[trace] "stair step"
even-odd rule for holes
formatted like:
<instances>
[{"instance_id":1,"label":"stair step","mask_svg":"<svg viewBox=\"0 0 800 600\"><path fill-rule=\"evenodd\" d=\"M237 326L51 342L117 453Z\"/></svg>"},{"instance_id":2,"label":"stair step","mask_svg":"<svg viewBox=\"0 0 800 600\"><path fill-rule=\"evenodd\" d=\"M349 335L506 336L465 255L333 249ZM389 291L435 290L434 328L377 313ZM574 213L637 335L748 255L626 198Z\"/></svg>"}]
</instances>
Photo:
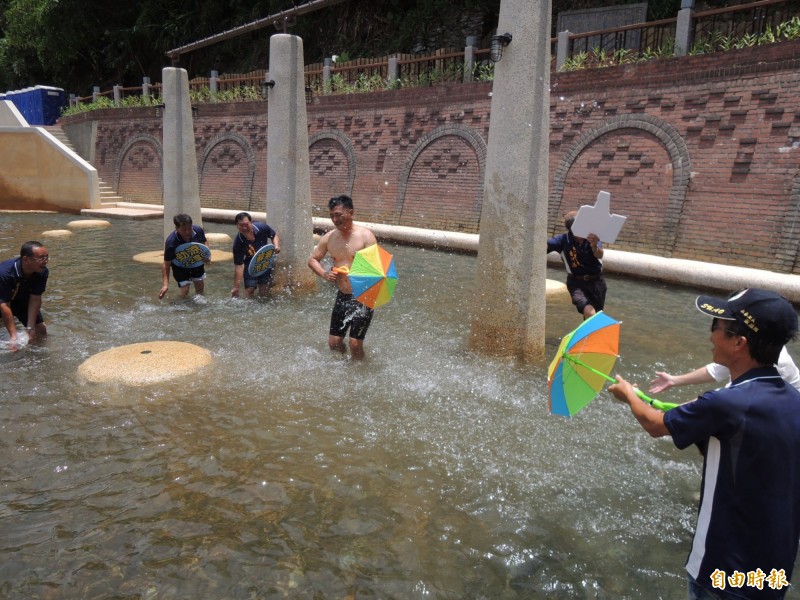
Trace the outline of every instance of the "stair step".
<instances>
[{"instance_id":1,"label":"stair step","mask_svg":"<svg viewBox=\"0 0 800 600\"><path fill-rule=\"evenodd\" d=\"M101 179L98 179L98 183L100 192L101 207L117 208L117 202L124 202L124 197L120 196L115 188ZM77 155L77 151L60 125L44 126L45 129L71 151Z\"/></svg>"}]
</instances>

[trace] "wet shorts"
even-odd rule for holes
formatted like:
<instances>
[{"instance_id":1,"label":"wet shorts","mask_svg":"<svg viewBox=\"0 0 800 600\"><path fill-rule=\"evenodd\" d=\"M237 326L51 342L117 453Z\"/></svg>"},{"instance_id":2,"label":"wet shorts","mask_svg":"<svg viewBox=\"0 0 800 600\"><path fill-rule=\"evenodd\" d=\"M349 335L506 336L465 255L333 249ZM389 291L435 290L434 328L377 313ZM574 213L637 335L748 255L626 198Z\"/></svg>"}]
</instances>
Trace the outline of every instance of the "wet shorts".
<instances>
[{"instance_id":1,"label":"wet shorts","mask_svg":"<svg viewBox=\"0 0 800 600\"><path fill-rule=\"evenodd\" d=\"M363 340L370 325L373 314L373 310L367 307L353 298L352 294L345 294L340 291L337 294L336 301L332 310L330 327L329 331L330 335L338 337L344 337L349 329L351 339Z\"/></svg>"},{"instance_id":2,"label":"wet shorts","mask_svg":"<svg viewBox=\"0 0 800 600\"><path fill-rule=\"evenodd\" d=\"M596 311L603 310L607 291L607 285L603 275L599 274L596 278L584 281L573 278L568 276L566 284L573 303L579 313L583 314L583 311L587 305L593 306Z\"/></svg>"},{"instance_id":3,"label":"wet shorts","mask_svg":"<svg viewBox=\"0 0 800 600\"><path fill-rule=\"evenodd\" d=\"M254 288L263 285L271 285L273 281L273 269L269 269L257 278L250 277L246 267L244 271L243 282L245 288Z\"/></svg>"},{"instance_id":4,"label":"wet shorts","mask_svg":"<svg viewBox=\"0 0 800 600\"><path fill-rule=\"evenodd\" d=\"M28 302L12 302L11 305L12 314L21 322L24 327L28 327L27 319L28 319ZM43 317L41 311L38 311L36 319L36 324L43 323Z\"/></svg>"},{"instance_id":5,"label":"wet shorts","mask_svg":"<svg viewBox=\"0 0 800 600\"><path fill-rule=\"evenodd\" d=\"M206 276L204 270L204 265L197 267L188 269L172 265L173 277L181 288L189 284L194 281L203 281Z\"/></svg>"}]
</instances>

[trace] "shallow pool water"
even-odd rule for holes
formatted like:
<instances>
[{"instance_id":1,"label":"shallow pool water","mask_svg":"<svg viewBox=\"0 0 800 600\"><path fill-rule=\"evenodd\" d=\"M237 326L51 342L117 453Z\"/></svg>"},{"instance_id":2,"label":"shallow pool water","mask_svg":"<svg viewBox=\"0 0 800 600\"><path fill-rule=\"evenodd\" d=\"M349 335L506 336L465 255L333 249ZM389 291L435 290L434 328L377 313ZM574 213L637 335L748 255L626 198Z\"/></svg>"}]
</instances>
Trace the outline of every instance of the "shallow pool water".
<instances>
[{"instance_id":1,"label":"shallow pool water","mask_svg":"<svg viewBox=\"0 0 800 600\"><path fill-rule=\"evenodd\" d=\"M377 311L366 341L367 361L355 364L326 349L327 325L335 291L325 283L312 295L294 296L278 291L269 299L231 300L232 262L210 266L205 303L176 302L174 281L167 299L159 302L160 265L133 262L133 254L162 247L162 222L112 221L112 227L45 240L52 260L44 310L51 335L13 355L0 348L0 596L18 598L392 598L512 599L547 598L669 599L686 597L683 566L693 531L701 467L699 452L676 450L668 439L652 440L605 391L574 419L548 415L546 365L487 357L469 350L469 316L476 257L385 244L395 255L400 278L394 301ZM624 321L618 372L645 385L655 370L685 371L709 360L708 321L692 307L696 291L610 277L607 313ZM134 388L82 383L76 369L89 356L112 347L151 340L183 340L209 349L214 365L192 377L152 387ZM0 257L16 256L21 243L50 229L64 229L73 216L45 214L0 215ZM580 322L571 304L550 303L547 320L547 354L551 358L561 337ZM668 392L663 399L690 399L698 388ZM206 223L206 230L234 234L233 225ZM564 280L562 271L549 270L549 278Z\"/></svg>"}]
</instances>

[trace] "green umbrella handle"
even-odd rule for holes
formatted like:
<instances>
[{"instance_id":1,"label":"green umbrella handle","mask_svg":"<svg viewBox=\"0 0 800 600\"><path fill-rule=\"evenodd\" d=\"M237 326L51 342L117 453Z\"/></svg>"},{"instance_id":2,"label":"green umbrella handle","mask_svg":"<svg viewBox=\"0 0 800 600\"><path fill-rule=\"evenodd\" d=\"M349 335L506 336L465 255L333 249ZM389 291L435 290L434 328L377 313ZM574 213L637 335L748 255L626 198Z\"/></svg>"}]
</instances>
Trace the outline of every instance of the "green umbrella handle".
<instances>
[{"instance_id":1,"label":"green umbrella handle","mask_svg":"<svg viewBox=\"0 0 800 600\"><path fill-rule=\"evenodd\" d=\"M657 409L665 412L678 406L678 404L665 402L651 398L639 389L635 388L634 389L638 397L652 406ZM563 358L566 359L587 369L593 373L604 378L612 383L618 383L615 379L600 371L588 365L574 357L567 354L562 354Z\"/></svg>"},{"instance_id":2,"label":"green umbrella handle","mask_svg":"<svg viewBox=\"0 0 800 600\"><path fill-rule=\"evenodd\" d=\"M652 406L657 409L665 412L674 408L679 405L675 403L664 402L657 399L650 398L650 397L640 390L635 388L635 391L638 397Z\"/></svg>"}]
</instances>

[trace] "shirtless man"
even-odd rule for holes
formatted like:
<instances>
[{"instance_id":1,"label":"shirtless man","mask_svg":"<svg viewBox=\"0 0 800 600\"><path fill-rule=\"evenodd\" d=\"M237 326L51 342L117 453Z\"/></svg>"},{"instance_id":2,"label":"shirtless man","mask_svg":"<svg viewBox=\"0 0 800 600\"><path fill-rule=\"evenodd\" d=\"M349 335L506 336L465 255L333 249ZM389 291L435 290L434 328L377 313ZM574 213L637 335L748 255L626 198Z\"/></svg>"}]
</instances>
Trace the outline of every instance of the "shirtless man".
<instances>
[{"instance_id":1,"label":"shirtless man","mask_svg":"<svg viewBox=\"0 0 800 600\"><path fill-rule=\"evenodd\" d=\"M349 328L349 345L352 358L358 360L364 358L363 341L372 318L373 311L353 298L351 284L346 274L325 270L320 261L329 253L334 261L333 268L342 267L350 267L357 251L377 243L374 234L366 228L353 223L353 201L346 194L329 199L330 216L335 228L322 236L308 260L308 266L319 276L328 281L335 283L339 289L331 317L328 342L330 348L345 353L347 348L344 339Z\"/></svg>"}]
</instances>

